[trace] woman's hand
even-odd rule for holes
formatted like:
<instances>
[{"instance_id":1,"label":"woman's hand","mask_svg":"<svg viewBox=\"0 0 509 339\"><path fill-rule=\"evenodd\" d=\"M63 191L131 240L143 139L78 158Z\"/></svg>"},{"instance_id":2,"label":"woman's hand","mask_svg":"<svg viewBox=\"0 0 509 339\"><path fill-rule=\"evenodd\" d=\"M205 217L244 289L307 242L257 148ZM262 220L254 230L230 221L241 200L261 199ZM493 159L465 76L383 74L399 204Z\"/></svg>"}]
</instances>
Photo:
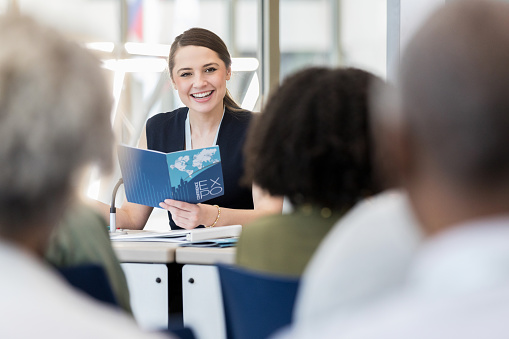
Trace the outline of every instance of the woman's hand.
<instances>
[{"instance_id":1,"label":"woman's hand","mask_svg":"<svg viewBox=\"0 0 509 339\"><path fill-rule=\"evenodd\" d=\"M169 211L176 225L185 229L193 229L200 225L210 226L216 218L217 214L217 210L214 206L203 204L194 204L170 199L166 199L165 201L160 203L159 206Z\"/></svg>"}]
</instances>

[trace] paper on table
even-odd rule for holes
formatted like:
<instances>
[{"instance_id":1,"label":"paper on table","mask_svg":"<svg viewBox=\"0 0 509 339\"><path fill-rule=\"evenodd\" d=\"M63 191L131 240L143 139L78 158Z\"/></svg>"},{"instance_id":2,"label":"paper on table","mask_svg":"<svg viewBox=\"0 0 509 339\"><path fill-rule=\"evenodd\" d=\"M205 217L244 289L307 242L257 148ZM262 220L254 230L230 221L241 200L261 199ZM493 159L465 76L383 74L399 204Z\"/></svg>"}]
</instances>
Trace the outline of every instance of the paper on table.
<instances>
[{"instance_id":1,"label":"paper on table","mask_svg":"<svg viewBox=\"0 0 509 339\"><path fill-rule=\"evenodd\" d=\"M186 237L186 241L195 241L212 239L232 237L238 237L242 230L242 225L230 225L232 226L215 227L211 228L197 229L190 230L190 233Z\"/></svg>"},{"instance_id":2,"label":"paper on table","mask_svg":"<svg viewBox=\"0 0 509 339\"><path fill-rule=\"evenodd\" d=\"M226 238L214 239L197 241L187 242L180 244L180 246L187 247L215 247L219 248L232 247L236 246L238 239L237 237L233 238Z\"/></svg>"},{"instance_id":3,"label":"paper on table","mask_svg":"<svg viewBox=\"0 0 509 339\"><path fill-rule=\"evenodd\" d=\"M113 241L131 241L142 242L149 241L172 242L179 242L186 241L186 237L189 232L188 230L177 230L173 231L163 232L148 231L144 231L132 233L122 234L110 234L110 239Z\"/></svg>"},{"instance_id":4,"label":"paper on table","mask_svg":"<svg viewBox=\"0 0 509 339\"><path fill-rule=\"evenodd\" d=\"M238 237L242 230L242 225L232 225L230 226L226 226L214 228L204 228L188 230L174 230L166 232L145 231L120 235L111 234L111 241L152 242L179 242L194 241L232 237Z\"/></svg>"}]
</instances>

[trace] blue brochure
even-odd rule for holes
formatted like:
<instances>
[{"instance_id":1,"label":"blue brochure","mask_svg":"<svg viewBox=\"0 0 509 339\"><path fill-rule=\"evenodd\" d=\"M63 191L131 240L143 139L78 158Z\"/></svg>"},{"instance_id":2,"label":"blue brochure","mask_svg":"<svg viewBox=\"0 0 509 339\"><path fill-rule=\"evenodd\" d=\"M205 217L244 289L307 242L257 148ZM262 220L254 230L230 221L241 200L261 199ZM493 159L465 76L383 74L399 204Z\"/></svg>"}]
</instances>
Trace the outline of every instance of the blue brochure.
<instances>
[{"instance_id":1,"label":"blue brochure","mask_svg":"<svg viewBox=\"0 0 509 339\"><path fill-rule=\"evenodd\" d=\"M167 198L192 203L199 203L220 196L224 194L224 187L219 146L167 153L119 145L118 154L121 171L124 183L127 200L134 203L155 207L159 207L159 203Z\"/></svg>"}]
</instances>

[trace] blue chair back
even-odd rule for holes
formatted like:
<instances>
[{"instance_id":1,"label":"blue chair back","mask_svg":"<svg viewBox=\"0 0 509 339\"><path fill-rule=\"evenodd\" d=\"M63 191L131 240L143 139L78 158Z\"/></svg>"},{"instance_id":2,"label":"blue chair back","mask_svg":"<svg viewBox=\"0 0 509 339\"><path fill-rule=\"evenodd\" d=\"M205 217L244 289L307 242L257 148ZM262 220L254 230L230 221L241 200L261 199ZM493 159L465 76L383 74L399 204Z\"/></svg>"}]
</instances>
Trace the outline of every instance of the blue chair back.
<instances>
[{"instance_id":1,"label":"blue chair back","mask_svg":"<svg viewBox=\"0 0 509 339\"><path fill-rule=\"evenodd\" d=\"M299 284L299 279L282 277L260 273L233 266L217 264L221 284L227 336L228 339L264 339L282 327L291 323L294 303Z\"/></svg>"},{"instance_id":2,"label":"blue chair back","mask_svg":"<svg viewBox=\"0 0 509 339\"><path fill-rule=\"evenodd\" d=\"M85 265L81 265L68 267L58 268L58 270L61 274L69 283L71 285L92 297L100 301L108 303L113 305L118 306L117 302L105 271L103 267L93 264L87 264Z\"/></svg>"}]
</instances>

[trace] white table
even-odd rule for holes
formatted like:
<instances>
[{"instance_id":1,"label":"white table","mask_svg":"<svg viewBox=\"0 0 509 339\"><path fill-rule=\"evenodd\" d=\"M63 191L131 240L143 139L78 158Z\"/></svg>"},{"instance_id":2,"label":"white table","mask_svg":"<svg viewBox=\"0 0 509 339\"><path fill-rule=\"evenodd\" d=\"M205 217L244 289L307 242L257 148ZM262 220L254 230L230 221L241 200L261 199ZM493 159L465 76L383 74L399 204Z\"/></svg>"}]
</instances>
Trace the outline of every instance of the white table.
<instances>
[{"instance_id":1,"label":"white table","mask_svg":"<svg viewBox=\"0 0 509 339\"><path fill-rule=\"evenodd\" d=\"M113 247L122 265L128 282L133 312L136 319L141 327L148 330L164 328L168 326L169 308L169 300L174 290L180 291L180 286L176 286L175 276L175 264L182 265L182 292L183 320L185 325L192 328L199 339L218 339L225 338L225 331L222 298L217 271L213 264L218 263L234 263L235 257L235 248L203 248L181 247L176 243L146 242L113 242Z\"/></svg>"},{"instance_id":2,"label":"white table","mask_svg":"<svg viewBox=\"0 0 509 339\"><path fill-rule=\"evenodd\" d=\"M140 327L146 330L158 330L168 327L170 293L175 284L172 280L170 269L168 265L175 262L175 254L178 244L172 243L125 242L111 242L126 276L129 289L131 305L134 316Z\"/></svg>"},{"instance_id":3,"label":"white table","mask_svg":"<svg viewBox=\"0 0 509 339\"><path fill-rule=\"evenodd\" d=\"M182 270L183 310L183 320L185 325L192 328L199 339L222 339L226 338L226 332L220 283L217 268L213 265L216 263L222 263L233 264L235 260L235 248L201 248L181 247L176 250L176 260L178 263L185 264Z\"/></svg>"}]
</instances>

